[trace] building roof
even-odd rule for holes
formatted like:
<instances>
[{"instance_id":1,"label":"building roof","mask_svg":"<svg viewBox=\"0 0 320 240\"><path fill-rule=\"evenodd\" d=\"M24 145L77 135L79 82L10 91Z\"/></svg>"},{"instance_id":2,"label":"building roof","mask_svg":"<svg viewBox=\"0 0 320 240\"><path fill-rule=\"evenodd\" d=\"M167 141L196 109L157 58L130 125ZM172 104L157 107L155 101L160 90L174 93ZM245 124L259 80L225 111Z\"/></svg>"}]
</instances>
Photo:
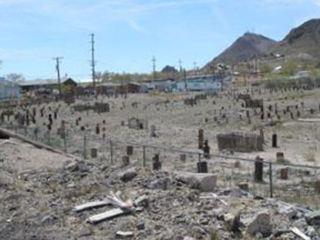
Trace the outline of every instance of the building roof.
<instances>
[{"instance_id":1,"label":"building roof","mask_svg":"<svg viewBox=\"0 0 320 240\"><path fill-rule=\"evenodd\" d=\"M19 82L19 86L38 86L36 85L40 86L49 85L54 85L58 83L52 81L48 82L50 81L36 80L34 81L28 81L20 83Z\"/></svg>"}]
</instances>

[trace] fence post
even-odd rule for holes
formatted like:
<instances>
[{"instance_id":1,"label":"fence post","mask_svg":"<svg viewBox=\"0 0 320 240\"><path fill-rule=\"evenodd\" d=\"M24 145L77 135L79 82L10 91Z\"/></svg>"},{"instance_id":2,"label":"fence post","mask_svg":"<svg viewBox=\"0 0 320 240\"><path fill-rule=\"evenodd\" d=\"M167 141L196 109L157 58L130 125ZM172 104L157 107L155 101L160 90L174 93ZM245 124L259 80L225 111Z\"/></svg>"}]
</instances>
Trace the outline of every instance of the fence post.
<instances>
[{"instance_id":1,"label":"fence post","mask_svg":"<svg viewBox=\"0 0 320 240\"><path fill-rule=\"evenodd\" d=\"M110 156L111 162L113 165L113 144L111 138L110 140Z\"/></svg>"},{"instance_id":2,"label":"fence post","mask_svg":"<svg viewBox=\"0 0 320 240\"><path fill-rule=\"evenodd\" d=\"M48 143L49 147L51 144L51 140L50 131L48 131Z\"/></svg>"},{"instance_id":3,"label":"fence post","mask_svg":"<svg viewBox=\"0 0 320 240\"><path fill-rule=\"evenodd\" d=\"M272 174L273 176L272 162L269 162L269 177L270 193L270 197L273 198L273 178Z\"/></svg>"},{"instance_id":4,"label":"fence post","mask_svg":"<svg viewBox=\"0 0 320 240\"><path fill-rule=\"evenodd\" d=\"M143 146L143 166L145 169L146 165L146 146Z\"/></svg>"},{"instance_id":5,"label":"fence post","mask_svg":"<svg viewBox=\"0 0 320 240\"><path fill-rule=\"evenodd\" d=\"M67 132L64 128L64 134L63 132L64 138L63 137L64 142L64 150L67 154Z\"/></svg>"},{"instance_id":6,"label":"fence post","mask_svg":"<svg viewBox=\"0 0 320 240\"><path fill-rule=\"evenodd\" d=\"M83 158L86 159L87 155L86 151L87 145L87 140L86 133L84 133L83 149Z\"/></svg>"}]
</instances>

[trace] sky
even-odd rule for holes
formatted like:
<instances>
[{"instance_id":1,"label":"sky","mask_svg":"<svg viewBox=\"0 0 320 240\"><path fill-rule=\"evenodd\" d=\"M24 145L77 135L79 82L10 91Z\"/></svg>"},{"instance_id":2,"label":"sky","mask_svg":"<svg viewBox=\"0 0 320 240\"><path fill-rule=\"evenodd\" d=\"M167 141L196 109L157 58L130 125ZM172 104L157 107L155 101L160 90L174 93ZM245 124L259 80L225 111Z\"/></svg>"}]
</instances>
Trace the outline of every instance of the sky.
<instances>
[{"instance_id":1,"label":"sky","mask_svg":"<svg viewBox=\"0 0 320 240\"><path fill-rule=\"evenodd\" d=\"M320 0L0 0L0 59L2 63L0 69L0 76L12 73L21 73L29 80L39 78L52 78L56 77L54 57L63 57L61 64L62 75L67 74L77 80L90 78L90 34L94 32L96 43L96 70L102 72L106 71L117 72L152 72L152 56L156 57L156 67L159 71L166 65L178 66L180 59L184 68L191 69L195 64L201 67L220 53L239 37L248 31L258 33L277 40L283 39L289 30L312 18L320 18Z\"/></svg>"}]
</instances>

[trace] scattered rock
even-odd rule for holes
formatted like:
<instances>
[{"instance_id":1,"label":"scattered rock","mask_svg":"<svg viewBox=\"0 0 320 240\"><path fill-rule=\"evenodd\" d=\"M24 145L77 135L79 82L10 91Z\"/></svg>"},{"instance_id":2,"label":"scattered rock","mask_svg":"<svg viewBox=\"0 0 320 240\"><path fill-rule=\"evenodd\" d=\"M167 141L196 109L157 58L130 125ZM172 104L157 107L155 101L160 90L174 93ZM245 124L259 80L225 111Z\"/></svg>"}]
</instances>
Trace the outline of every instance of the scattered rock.
<instances>
[{"instance_id":1,"label":"scattered rock","mask_svg":"<svg viewBox=\"0 0 320 240\"><path fill-rule=\"evenodd\" d=\"M123 181L126 182L130 181L136 177L138 175L136 170L135 168L132 168L128 169L125 171L118 174L119 178Z\"/></svg>"},{"instance_id":2,"label":"scattered rock","mask_svg":"<svg viewBox=\"0 0 320 240\"><path fill-rule=\"evenodd\" d=\"M161 179L157 179L150 182L147 186L149 189L156 190L167 190L169 186L170 182L170 178L159 178Z\"/></svg>"},{"instance_id":3,"label":"scattered rock","mask_svg":"<svg viewBox=\"0 0 320 240\"><path fill-rule=\"evenodd\" d=\"M306 222L310 225L316 226L320 226L320 210L316 211L314 211L309 213L305 216Z\"/></svg>"},{"instance_id":4,"label":"scattered rock","mask_svg":"<svg viewBox=\"0 0 320 240\"><path fill-rule=\"evenodd\" d=\"M272 233L272 226L270 222L270 216L268 212L261 212L243 222L246 227L246 234L253 236L257 236L255 235L260 234L264 237L267 237L271 235Z\"/></svg>"}]
</instances>

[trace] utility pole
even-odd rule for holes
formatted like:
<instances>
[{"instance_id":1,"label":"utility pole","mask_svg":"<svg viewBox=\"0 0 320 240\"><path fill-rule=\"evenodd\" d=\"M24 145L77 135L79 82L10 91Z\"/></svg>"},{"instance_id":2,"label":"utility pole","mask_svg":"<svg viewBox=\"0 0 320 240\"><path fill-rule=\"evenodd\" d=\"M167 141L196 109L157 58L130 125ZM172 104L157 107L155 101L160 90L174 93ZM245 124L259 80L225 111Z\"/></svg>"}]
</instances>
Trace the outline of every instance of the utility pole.
<instances>
[{"instance_id":1,"label":"utility pole","mask_svg":"<svg viewBox=\"0 0 320 240\"><path fill-rule=\"evenodd\" d=\"M94 91L96 88L96 84L95 80L96 76L95 69L95 40L94 38L95 36L92 32L91 37L91 64L92 76L92 80Z\"/></svg>"},{"instance_id":2,"label":"utility pole","mask_svg":"<svg viewBox=\"0 0 320 240\"><path fill-rule=\"evenodd\" d=\"M197 71L197 62L193 62L194 68L194 75L196 75Z\"/></svg>"},{"instance_id":3,"label":"utility pole","mask_svg":"<svg viewBox=\"0 0 320 240\"><path fill-rule=\"evenodd\" d=\"M59 95L60 100L62 96L61 82L60 71L60 61L64 58L62 57L56 57L52 59L56 61L56 63L57 79L58 83Z\"/></svg>"},{"instance_id":4,"label":"utility pole","mask_svg":"<svg viewBox=\"0 0 320 240\"><path fill-rule=\"evenodd\" d=\"M182 72L182 62L183 61L179 60L179 71Z\"/></svg>"},{"instance_id":5,"label":"utility pole","mask_svg":"<svg viewBox=\"0 0 320 240\"><path fill-rule=\"evenodd\" d=\"M153 55L152 61L153 65L153 81L155 81L156 75L156 59Z\"/></svg>"},{"instance_id":6,"label":"utility pole","mask_svg":"<svg viewBox=\"0 0 320 240\"><path fill-rule=\"evenodd\" d=\"M182 70L183 70L182 66L182 62L179 58L179 73L180 77L178 78L182 79L183 78L183 74Z\"/></svg>"}]
</instances>

